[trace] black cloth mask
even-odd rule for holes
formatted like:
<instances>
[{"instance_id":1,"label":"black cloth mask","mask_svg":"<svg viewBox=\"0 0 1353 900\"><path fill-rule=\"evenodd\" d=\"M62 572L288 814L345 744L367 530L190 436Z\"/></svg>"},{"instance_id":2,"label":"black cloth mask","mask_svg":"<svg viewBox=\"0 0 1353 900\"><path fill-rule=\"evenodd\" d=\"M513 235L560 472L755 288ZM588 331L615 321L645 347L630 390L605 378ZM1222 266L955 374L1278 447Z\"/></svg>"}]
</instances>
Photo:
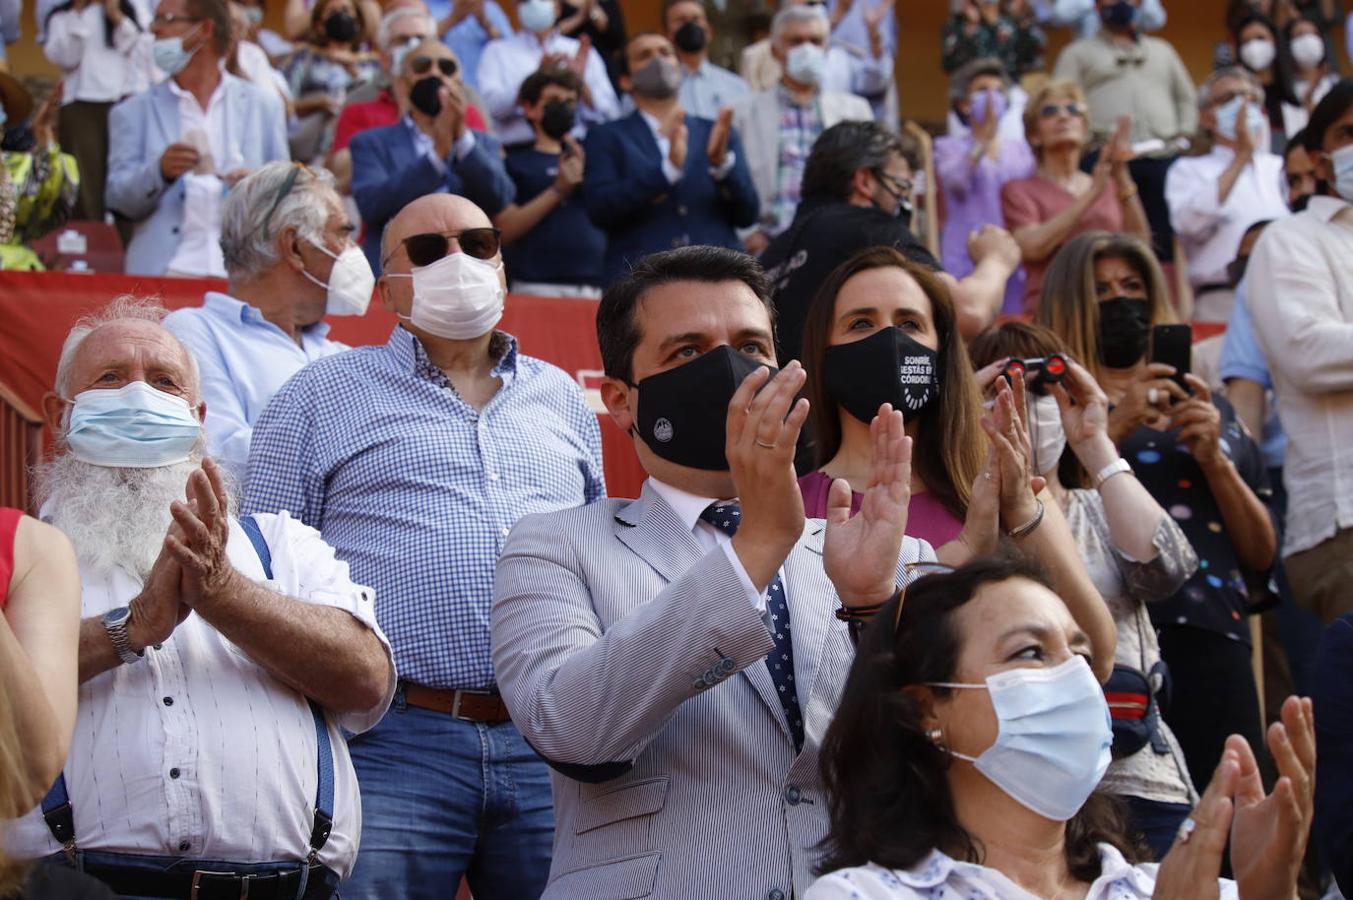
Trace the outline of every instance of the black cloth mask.
<instances>
[{"instance_id":1,"label":"black cloth mask","mask_svg":"<svg viewBox=\"0 0 1353 900\"><path fill-rule=\"evenodd\" d=\"M694 21L688 21L680 27L674 35L673 42L681 52L694 54L704 49L707 43L707 34L704 28Z\"/></svg>"},{"instance_id":2,"label":"black cloth mask","mask_svg":"<svg viewBox=\"0 0 1353 900\"><path fill-rule=\"evenodd\" d=\"M655 455L679 465L710 471L727 471L729 466L726 456L726 425L729 402L742 381L755 370L767 365L723 345L683 365L648 377L635 385L639 393L636 418L639 435ZM772 376L779 370L771 368Z\"/></svg>"},{"instance_id":3,"label":"black cloth mask","mask_svg":"<svg viewBox=\"0 0 1353 900\"><path fill-rule=\"evenodd\" d=\"M573 103L561 100L553 100L546 103L543 110L540 127L543 133L554 140L560 140L574 128L576 117L576 108Z\"/></svg>"},{"instance_id":4,"label":"black cloth mask","mask_svg":"<svg viewBox=\"0 0 1353 900\"><path fill-rule=\"evenodd\" d=\"M439 93L444 82L437 75L431 75L421 79L414 84L410 90L409 97L410 104L418 111L430 117L436 117L440 112L442 107Z\"/></svg>"},{"instance_id":5,"label":"black cloth mask","mask_svg":"<svg viewBox=\"0 0 1353 900\"><path fill-rule=\"evenodd\" d=\"M873 422L882 404L887 403L903 413L904 420L910 421L936 401L939 395L938 352L924 346L896 327L889 326L862 340L828 347L825 354L823 374L828 395L854 417L865 423Z\"/></svg>"},{"instance_id":6,"label":"black cloth mask","mask_svg":"<svg viewBox=\"0 0 1353 900\"><path fill-rule=\"evenodd\" d=\"M323 23L326 36L333 40L349 43L357 37L358 31L358 25L356 19L348 12L341 10L328 16Z\"/></svg>"},{"instance_id":7,"label":"black cloth mask","mask_svg":"<svg viewBox=\"0 0 1353 900\"><path fill-rule=\"evenodd\" d=\"M1099 303L1098 307L1099 321L1098 345L1100 362L1108 368L1125 369L1134 365L1146 354L1150 333L1150 308L1148 300L1124 297L1116 297Z\"/></svg>"}]
</instances>

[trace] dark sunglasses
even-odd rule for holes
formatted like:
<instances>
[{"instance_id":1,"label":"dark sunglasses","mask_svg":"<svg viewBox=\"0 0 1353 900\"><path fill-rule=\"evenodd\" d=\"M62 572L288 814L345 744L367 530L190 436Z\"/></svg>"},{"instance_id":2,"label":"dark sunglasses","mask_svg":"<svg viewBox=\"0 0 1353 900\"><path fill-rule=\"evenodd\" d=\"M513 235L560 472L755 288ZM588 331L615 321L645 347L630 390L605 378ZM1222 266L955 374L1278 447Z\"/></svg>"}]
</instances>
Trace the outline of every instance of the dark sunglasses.
<instances>
[{"instance_id":1,"label":"dark sunglasses","mask_svg":"<svg viewBox=\"0 0 1353 900\"><path fill-rule=\"evenodd\" d=\"M436 58L424 55L420 55L413 58L410 63L411 71L418 76L426 75L431 69L434 63L442 74L448 77L454 77L458 71L458 64L454 59L446 58Z\"/></svg>"},{"instance_id":2,"label":"dark sunglasses","mask_svg":"<svg viewBox=\"0 0 1353 900\"><path fill-rule=\"evenodd\" d=\"M1039 112L1041 118L1056 118L1060 113L1065 112L1069 115L1075 117L1083 116L1085 111L1083 106L1075 102L1060 104L1052 103L1046 104L1040 107Z\"/></svg>"},{"instance_id":3,"label":"dark sunglasses","mask_svg":"<svg viewBox=\"0 0 1353 900\"><path fill-rule=\"evenodd\" d=\"M399 242L407 253L410 261L415 266L429 266L451 253L451 240L456 240L463 252L472 257L483 260L492 259L499 251L501 243L501 231L495 227L470 228L459 232L414 234ZM398 248L382 261L383 268L393 258Z\"/></svg>"}]
</instances>

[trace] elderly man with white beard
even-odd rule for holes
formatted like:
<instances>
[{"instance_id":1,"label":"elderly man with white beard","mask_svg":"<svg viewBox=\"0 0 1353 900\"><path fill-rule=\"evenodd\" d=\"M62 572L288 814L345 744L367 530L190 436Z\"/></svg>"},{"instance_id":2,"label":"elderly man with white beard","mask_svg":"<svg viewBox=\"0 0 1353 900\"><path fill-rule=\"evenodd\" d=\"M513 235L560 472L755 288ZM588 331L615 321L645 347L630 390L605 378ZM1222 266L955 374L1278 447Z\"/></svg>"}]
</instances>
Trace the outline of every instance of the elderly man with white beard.
<instances>
[{"instance_id":1,"label":"elderly man with white beard","mask_svg":"<svg viewBox=\"0 0 1353 900\"><path fill-rule=\"evenodd\" d=\"M341 729L360 733L381 719L394 693L395 677L390 646L376 623L373 590L356 583L317 532L284 514L235 518L222 469L202 455L204 413L196 364L182 344L160 324L164 309L124 299L73 329L63 349L54 393L44 398L44 414L56 437L56 456L37 472L42 516L72 539L82 577L78 721L67 766L40 808L12 825L4 847L12 856L66 858L128 897L328 898L353 866L360 832L359 790Z\"/></svg>"}]
</instances>

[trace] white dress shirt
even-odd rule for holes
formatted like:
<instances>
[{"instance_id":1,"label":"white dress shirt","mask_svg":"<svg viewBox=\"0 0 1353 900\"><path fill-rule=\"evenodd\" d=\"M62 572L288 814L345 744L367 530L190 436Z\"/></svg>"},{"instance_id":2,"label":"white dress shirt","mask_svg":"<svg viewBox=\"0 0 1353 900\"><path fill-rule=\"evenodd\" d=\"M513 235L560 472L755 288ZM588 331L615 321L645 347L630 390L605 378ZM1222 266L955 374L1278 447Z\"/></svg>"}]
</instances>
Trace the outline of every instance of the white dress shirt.
<instances>
[{"instance_id":1,"label":"white dress shirt","mask_svg":"<svg viewBox=\"0 0 1353 900\"><path fill-rule=\"evenodd\" d=\"M78 101L107 103L147 90L154 70L149 61L149 45L152 40L142 21L141 26L125 15L113 34L111 48L105 38L105 10L101 3L92 3L79 12L74 8L53 14L47 24L43 51L49 61L61 68L63 86L62 105Z\"/></svg>"},{"instance_id":2,"label":"white dress shirt","mask_svg":"<svg viewBox=\"0 0 1353 900\"><path fill-rule=\"evenodd\" d=\"M1262 235L1251 256L1246 276L1247 303L1259 342L1269 363L1281 421L1289 440L1284 467L1284 481L1289 497L1283 555L1287 556L1318 545L1341 529L1353 528L1353 207L1339 198L1314 196L1306 211L1271 225Z\"/></svg>"},{"instance_id":3,"label":"white dress shirt","mask_svg":"<svg viewBox=\"0 0 1353 900\"><path fill-rule=\"evenodd\" d=\"M191 613L158 649L148 648L143 660L104 672L80 685L77 720L65 775L74 813L76 845L85 850L237 861L301 861L308 851L318 779L315 723L306 697L269 674L199 616ZM348 568L314 530L282 513L255 517L272 553L273 580L267 582L255 548L237 521L231 520L228 553L232 566L251 579L293 599L346 611L377 635L394 666L388 642L376 622L373 590L350 581ZM333 830L318 859L345 878L354 864L362 824L358 786L341 728L360 733L377 724L393 696L394 678L388 696L371 710L328 718L335 778ZM109 572L82 571L82 617L93 617L125 605L142 590L142 582L117 568ZM61 850L36 809L11 825L5 850L19 858L48 855Z\"/></svg>"},{"instance_id":4,"label":"white dress shirt","mask_svg":"<svg viewBox=\"0 0 1353 900\"><path fill-rule=\"evenodd\" d=\"M697 496L653 478L648 479L654 489L668 504L676 514L680 522L689 529L702 549L711 550L717 547L722 547L731 565L743 584L745 597L764 615L768 606L764 593L757 591L731 544L732 537L699 517L712 504L737 502ZM783 569L779 573L783 582ZM789 588L786 584L786 597Z\"/></svg>"},{"instance_id":5,"label":"white dress shirt","mask_svg":"<svg viewBox=\"0 0 1353 900\"><path fill-rule=\"evenodd\" d=\"M1234 150L1218 145L1205 156L1180 157L1167 171L1165 194L1173 227L1181 242L1188 260L1190 282L1195 286L1226 284L1229 280L1226 266L1235 259L1244 232L1255 222L1286 217L1289 213L1282 174L1283 162L1281 157L1270 152L1256 150L1250 163L1242 170L1224 203L1218 200L1220 178L1234 160Z\"/></svg>"},{"instance_id":6,"label":"white dress shirt","mask_svg":"<svg viewBox=\"0 0 1353 900\"><path fill-rule=\"evenodd\" d=\"M534 141L534 131L518 108L517 97L521 83L538 69L544 55L561 53L572 59L580 45L576 39L552 31L543 44L534 33L523 30L509 36L492 41L485 47L478 66L478 89L494 122L499 139L505 146ZM591 94L591 103L578 102L579 125L584 126L611 120L620 115L620 105L600 55L594 48L589 50L583 79ZM575 136L585 131L575 129Z\"/></svg>"},{"instance_id":7,"label":"white dress shirt","mask_svg":"<svg viewBox=\"0 0 1353 900\"><path fill-rule=\"evenodd\" d=\"M169 89L179 100L179 142L190 144L211 157L203 163L204 173L189 172L181 176L185 197L179 245L167 268L172 274L226 278L220 243L221 207L224 199L225 183L218 177L243 165L244 158L236 140L226 132L228 122L224 76L210 98L206 109L202 108L195 97L171 78L168 83Z\"/></svg>"}]
</instances>

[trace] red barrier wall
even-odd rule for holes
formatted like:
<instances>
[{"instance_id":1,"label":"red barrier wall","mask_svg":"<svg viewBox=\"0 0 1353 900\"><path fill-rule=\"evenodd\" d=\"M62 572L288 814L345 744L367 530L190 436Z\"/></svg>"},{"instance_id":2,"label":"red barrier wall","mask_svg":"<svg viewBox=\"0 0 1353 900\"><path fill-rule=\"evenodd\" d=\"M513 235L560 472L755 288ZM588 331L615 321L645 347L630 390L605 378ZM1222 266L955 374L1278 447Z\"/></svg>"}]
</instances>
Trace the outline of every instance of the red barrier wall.
<instances>
[{"instance_id":1,"label":"red barrier wall","mask_svg":"<svg viewBox=\"0 0 1353 900\"><path fill-rule=\"evenodd\" d=\"M0 272L0 382L32 408L39 409L42 396L52 387L62 342L74 321L121 294L157 296L169 309L199 305L206 290L225 290L223 281L151 278L140 276L13 272ZM602 371L594 327L597 301L509 295L501 328L516 336L524 353L549 361L574 376L585 389L594 389ZM607 487L612 496L637 497L644 475L629 439L602 412L600 416ZM331 337L353 345L384 343L397 320L376 301L364 317L332 317ZM588 390L594 410L602 410L595 390Z\"/></svg>"}]
</instances>

